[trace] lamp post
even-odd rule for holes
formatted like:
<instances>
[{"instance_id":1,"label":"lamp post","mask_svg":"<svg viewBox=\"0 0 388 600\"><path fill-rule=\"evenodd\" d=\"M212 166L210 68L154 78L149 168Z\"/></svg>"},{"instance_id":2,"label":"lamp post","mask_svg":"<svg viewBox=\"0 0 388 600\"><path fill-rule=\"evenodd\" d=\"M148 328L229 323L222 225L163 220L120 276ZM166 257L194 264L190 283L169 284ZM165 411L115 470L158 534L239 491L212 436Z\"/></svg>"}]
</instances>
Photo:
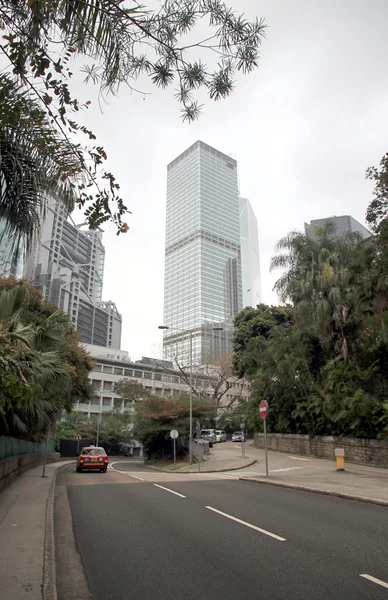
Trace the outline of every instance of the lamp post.
<instances>
[{"instance_id":1,"label":"lamp post","mask_svg":"<svg viewBox=\"0 0 388 600\"><path fill-rule=\"evenodd\" d=\"M99 403L99 409L97 419L97 424L96 443L97 448L99 443L100 424L100 414L102 411L102 392L100 392Z\"/></svg>"},{"instance_id":2,"label":"lamp post","mask_svg":"<svg viewBox=\"0 0 388 600\"><path fill-rule=\"evenodd\" d=\"M192 342L193 338L193 334L192 330L185 330L167 326L165 325L160 325L157 329L165 330L169 330L176 331L182 333L189 334L189 354L190 358L189 369L189 383L190 387L189 394L189 465L192 465L192 450L193 428L192 401L192 377L193 355ZM212 329L215 331L219 331L223 329L222 327L216 327Z\"/></svg>"}]
</instances>

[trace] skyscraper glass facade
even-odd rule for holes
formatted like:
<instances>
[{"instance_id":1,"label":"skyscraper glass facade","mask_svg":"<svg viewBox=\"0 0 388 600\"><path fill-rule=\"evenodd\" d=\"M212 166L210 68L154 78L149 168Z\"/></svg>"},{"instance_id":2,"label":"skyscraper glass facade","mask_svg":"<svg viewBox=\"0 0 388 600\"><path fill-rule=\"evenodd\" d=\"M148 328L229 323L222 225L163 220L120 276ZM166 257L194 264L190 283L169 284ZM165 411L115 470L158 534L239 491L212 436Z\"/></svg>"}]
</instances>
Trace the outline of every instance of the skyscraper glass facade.
<instances>
[{"instance_id":1,"label":"skyscraper glass facade","mask_svg":"<svg viewBox=\"0 0 388 600\"><path fill-rule=\"evenodd\" d=\"M237 165L235 160L203 143L198 141L168 165L167 175L166 239L165 256L164 323L171 329L165 333L164 346L166 357L179 345L185 355L188 351L190 332L193 336L193 355L196 362L206 362L217 352L229 351L233 318L242 307L241 259ZM215 327L222 327L223 331L214 331Z\"/></svg>"}]
</instances>

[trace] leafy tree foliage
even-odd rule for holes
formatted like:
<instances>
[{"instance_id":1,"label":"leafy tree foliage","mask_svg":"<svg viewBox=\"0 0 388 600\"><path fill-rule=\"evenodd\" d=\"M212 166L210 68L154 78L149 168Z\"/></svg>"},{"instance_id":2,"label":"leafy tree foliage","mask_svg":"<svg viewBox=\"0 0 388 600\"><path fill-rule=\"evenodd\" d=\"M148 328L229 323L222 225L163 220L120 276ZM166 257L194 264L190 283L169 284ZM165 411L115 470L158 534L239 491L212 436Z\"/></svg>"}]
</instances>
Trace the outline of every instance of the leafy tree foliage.
<instances>
[{"instance_id":1,"label":"leafy tree foliage","mask_svg":"<svg viewBox=\"0 0 388 600\"><path fill-rule=\"evenodd\" d=\"M242 15L237 15L220 0L164 0L156 11L134 2L130 6L123 0L29 0L2 0L0 8L0 51L6 69L0 76L0 216L7 220L11 232L17 236L24 235L29 243L45 202L46 194L56 194L71 211L74 205L84 208L88 224L94 229L109 219L117 225L117 234L129 230L124 218L127 211L115 177L102 167L107 157L105 150L95 142L95 134L79 122L80 112L88 107L89 101L83 103L72 95L70 82L76 57L86 57L89 63L81 69L87 80L98 85L102 94L117 94L123 84L132 88L139 77L147 78L156 86L162 88L173 86L185 121L197 119L202 109L197 97L203 91L214 101L227 97L233 89L236 72L249 73L258 66L259 50L265 31L264 20L249 21ZM206 18L209 24L208 35L198 37L196 25ZM80 143L80 136L86 137L86 144Z\"/></svg>"},{"instance_id":2,"label":"leafy tree foliage","mask_svg":"<svg viewBox=\"0 0 388 600\"><path fill-rule=\"evenodd\" d=\"M148 399L151 395L147 389L142 384L135 381L131 381L124 378L115 383L114 388L114 392L119 395L123 399L126 406L129 406L134 403Z\"/></svg>"},{"instance_id":3,"label":"leafy tree foliage","mask_svg":"<svg viewBox=\"0 0 388 600\"><path fill-rule=\"evenodd\" d=\"M334 236L330 225L318 232L315 238L311 239L298 232L291 233L277 244L281 254L274 257L271 265L287 269L274 286L282 298L291 301L291 306L278 308L287 311L289 318L282 323L273 321L268 328L254 329L255 322L270 311L270 307L263 306L240 313L236 318L235 353L235 368L251 379L253 390L252 398L246 409L248 427L261 430L262 424L258 407L260 400L267 399L270 407L268 422L270 430L279 433L293 433L380 438L388 437L387 371L388 347L386 338L388 287L385 253L381 249L385 243L384 232L374 238L362 241L355 235Z\"/></svg>"},{"instance_id":4,"label":"leafy tree foliage","mask_svg":"<svg viewBox=\"0 0 388 600\"><path fill-rule=\"evenodd\" d=\"M74 401L90 397L92 388L88 376L93 366L89 356L79 343L77 335L67 316L55 307L43 301L38 292L25 283L11 280L0 280L0 376L1 380L0 403L0 434L29 439L40 439L45 433L49 425L54 423L63 410L71 410Z\"/></svg>"},{"instance_id":5,"label":"leafy tree foliage","mask_svg":"<svg viewBox=\"0 0 388 600\"><path fill-rule=\"evenodd\" d=\"M161 452L165 446L171 430L175 429L183 436L188 436L189 432L189 399L185 396L175 399L171 399L153 395L145 401L137 404L135 409L134 432L135 437L140 440L143 444L145 455L149 457ZM199 421L205 419L212 411L212 407L208 404L195 400L193 402L193 419Z\"/></svg>"},{"instance_id":6,"label":"leafy tree foliage","mask_svg":"<svg viewBox=\"0 0 388 600\"><path fill-rule=\"evenodd\" d=\"M367 170L366 177L375 182L374 197L368 207L366 215L366 219L375 233L380 233L388 226L388 153L382 157L379 169L375 167L371 167Z\"/></svg>"}]
</instances>

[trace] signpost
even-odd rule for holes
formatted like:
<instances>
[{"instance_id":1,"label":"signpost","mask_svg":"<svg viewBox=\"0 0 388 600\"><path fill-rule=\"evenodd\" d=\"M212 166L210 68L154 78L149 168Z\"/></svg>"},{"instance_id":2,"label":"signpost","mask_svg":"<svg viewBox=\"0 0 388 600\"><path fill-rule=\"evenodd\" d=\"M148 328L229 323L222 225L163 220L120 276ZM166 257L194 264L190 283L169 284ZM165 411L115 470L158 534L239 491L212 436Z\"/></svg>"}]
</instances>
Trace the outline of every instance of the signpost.
<instances>
[{"instance_id":1,"label":"signpost","mask_svg":"<svg viewBox=\"0 0 388 600\"><path fill-rule=\"evenodd\" d=\"M268 405L267 401L263 400L262 400L259 405L259 412L260 416L263 420L264 430L264 442L265 456L266 476L268 476L268 461L267 442L267 438L266 421L268 414Z\"/></svg>"},{"instance_id":2,"label":"signpost","mask_svg":"<svg viewBox=\"0 0 388 600\"><path fill-rule=\"evenodd\" d=\"M240 427L243 434L242 449L242 457L245 458L245 423L240 423Z\"/></svg>"},{"instance_id":3,"label":"signpost","mask_svg":"<svg viewBox=\"0 0 388 600\"><path fill-rule=\"evenodd\" d=\"M176 469L176 439L177 439L179 434L177 430L173 429L170 433L170 436L173 440L173 444L174 462L174 469Z\"/></svg>"},{"instance_id":4,"label":"signpost","mask_svg":"<svg viewBox=\"0 0 388 600\"><path fill-rule=\"evenodd\" d=\"M76 437L77 443L77 457L79 454L80 441L82 438L80 434L79 433Z\"/></svg>"}]
</instances>

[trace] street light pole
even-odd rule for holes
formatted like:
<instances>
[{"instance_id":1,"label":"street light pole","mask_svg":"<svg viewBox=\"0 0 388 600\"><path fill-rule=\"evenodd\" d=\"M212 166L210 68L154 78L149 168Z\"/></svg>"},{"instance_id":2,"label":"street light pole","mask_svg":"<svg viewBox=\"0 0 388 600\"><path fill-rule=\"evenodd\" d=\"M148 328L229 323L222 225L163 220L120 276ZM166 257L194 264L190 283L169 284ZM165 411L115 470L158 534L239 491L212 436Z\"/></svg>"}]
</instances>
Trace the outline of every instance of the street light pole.
<instances>
[{"instance_id":1,"label":"street light pole","mask_svg":"<svg viewBox=\"0 0 388 600\"><path fill-rule=\"evenodd\" d=\"M100 420L100 414L102 409L101 405L102 401L102 392L100 392L99 403L99 409L97 419L97 428L96 443L97 448L99 444Z\"/></svg>"}]
</instances>

